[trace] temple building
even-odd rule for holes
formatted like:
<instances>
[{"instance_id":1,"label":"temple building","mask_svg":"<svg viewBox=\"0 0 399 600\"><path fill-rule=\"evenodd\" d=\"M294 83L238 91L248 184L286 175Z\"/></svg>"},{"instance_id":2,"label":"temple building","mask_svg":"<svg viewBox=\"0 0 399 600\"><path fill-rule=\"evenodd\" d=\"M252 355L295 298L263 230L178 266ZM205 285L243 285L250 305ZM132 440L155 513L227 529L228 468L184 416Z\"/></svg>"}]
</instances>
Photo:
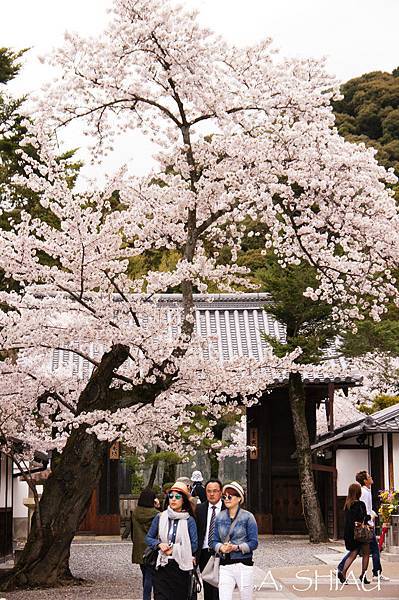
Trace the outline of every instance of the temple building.
<instances>
[{"instance_id":1,"label":"temple building","mask_svg":"<svg viewBox=\"0 0 399 600\"><path fill-rule=\"evenodd\" d=\"M297 467L295 456L295 442L288 398L288 374L281 373L264 393L258 404L247 410L248 444L256 446L256 451L250 454L247 463L248 508L255 513L261 533L290 534L307 532L303 515ZM218 356L221 363L236 357L245 356L261 360L266 357L269 350L266 335L285 342L285 329L267 310L268 294L244 294L195 295L196 332L209 342L203 345L204 358ZM325 363L323 375L317 378L309 376L304 378L306 394L306 415L312 444L316 442L317 430L317 413L320 421L324 419L330 432L334 431L334 400L337 389L347 393L349 388L360 384L360 378L349 373L345 361L331 359ZM118 533L119 529L117 492L118 486L118 471L115 457L109 455L104 458L104 471L98 488L93 495L92 503L86 518L82 524L82 531L100 534ZM313 466L324 517L331 536L336 536L338 532L338 515L339 505L335 502L337 479L336 467L318 459L316 452ZM92 367L89 361L67 351L53 351L53 370L60 366L71 368L74 374L87 377ZM180 294L168 294L161 297L162 305L171 310L179 306L181 299ZM93 348L93 356L98 357L102 351ZM175 326L171 326L171 336L176 334ZM351 405L350 400L344 399L344 403Z\"/></svg>"}]
</instances>

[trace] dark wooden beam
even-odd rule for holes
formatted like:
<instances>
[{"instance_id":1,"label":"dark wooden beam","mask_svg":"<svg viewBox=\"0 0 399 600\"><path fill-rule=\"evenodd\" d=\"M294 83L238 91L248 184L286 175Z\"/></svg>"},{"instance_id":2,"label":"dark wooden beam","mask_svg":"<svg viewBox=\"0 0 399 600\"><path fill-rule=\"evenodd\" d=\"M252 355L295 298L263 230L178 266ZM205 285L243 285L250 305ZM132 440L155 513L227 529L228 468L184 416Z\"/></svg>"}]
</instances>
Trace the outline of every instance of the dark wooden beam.
<instances>
[{"instance_id":1,"label":"dark wooden beam","mask_svg":"<svg viewBox=\"0 0 399 600\"><path fill-rule=\"evenodd\" d=\"M323 465L315 463L313 463L312 466L312 470L319 471L329 472L337 474L337 470L335 466Z\"/></svg>"},{"instance_id":2,"label":"dark wooden beam","mask_svg":"<svg viewBox=\"0 0 399 600\"><path fill-rule=\"evenodd\" d=\"M335 469L335 473L333 473L333 533L334 539L338 539L339 535L339 525L338 521L339 517L338 512L338 503L337 484L337 480L336 457L336 452L334 449L333 454L333 465Z\"/></svg>"},{"instance_id":3,"label":"dark wooden beam","mask_svg":"<svg viewBox=\"0 0 399 600\"><path fill-rule=\"evenodd\" d=\"M388 471L389 485L389 489L393 489L394 487L394 476L393 453L393 436L392 432L387 434L388 456Z\"/></svg>"},{"instance_id":4,"label":"dark wooden beam","mask_svg":"<svg viewBox=\"0 0 399 600\"><path fill-rule=\"evenodd\" d=\"M328 386L328 404L329 408L328 413L328 430L331 432L335 431L334 430L334 395L335 387L334 383L329 383Z\"/></svg>"},{"instance_id":5,"label":"dark wooden beam","mask_svg":"<svg viewBox=\"0 0 399 600\"><path fill-rule=\"evenodd\" d=\"M352 449L356 450L363 449L368 449L372 448L372 446L368 444L358 445L360 444L346 444L348 445L343 444L339 444L335 446L336 451L337 450L339 449L344 450Z\"/></svg>"}]
</instances>

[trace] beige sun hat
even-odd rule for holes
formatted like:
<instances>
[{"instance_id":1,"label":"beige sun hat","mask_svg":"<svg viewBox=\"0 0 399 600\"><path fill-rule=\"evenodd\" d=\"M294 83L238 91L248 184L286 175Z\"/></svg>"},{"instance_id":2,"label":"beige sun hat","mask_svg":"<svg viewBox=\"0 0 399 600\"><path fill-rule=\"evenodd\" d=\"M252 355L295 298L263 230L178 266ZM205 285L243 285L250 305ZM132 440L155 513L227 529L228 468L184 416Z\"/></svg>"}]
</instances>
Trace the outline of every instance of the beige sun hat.
<instances>
[{"instance_id":1,"label":"beige sun hat","mask_svg":"<svg viewBox=\"0 0 399 600\"><path fill-rule=\"evenodd\" d=\"M181 482L185 484L190 490L191 488L192 483L190 479L190 478L183 476L182 477L178 477L176 480L176 482Z\"/></svg>"},{"instance_id":2,"label":"beige sun hat","mask_svg":"<svg viewBox=\"0 0 399 600\"><path fill-rule=\"evenodd\" d=\"M172 486L169 491L174 491L179 492L183 494L188 498L190 497L190 491L186 484L180 481L176 481Z\"/></svg>"},{"instance_id":3,"label":"beige sun hat","mask_svg":"<svg viewBox=\"0 0 399 600\"><path fill-rule=\"evenodd\" d=\"M243 488L238 482L234 481L232 482L224 485L222 491L224 494L227 489L232 489L237 492L240 498L242 504L244 502L245 498L245 493Z\"/></svg>"}]
</instances>

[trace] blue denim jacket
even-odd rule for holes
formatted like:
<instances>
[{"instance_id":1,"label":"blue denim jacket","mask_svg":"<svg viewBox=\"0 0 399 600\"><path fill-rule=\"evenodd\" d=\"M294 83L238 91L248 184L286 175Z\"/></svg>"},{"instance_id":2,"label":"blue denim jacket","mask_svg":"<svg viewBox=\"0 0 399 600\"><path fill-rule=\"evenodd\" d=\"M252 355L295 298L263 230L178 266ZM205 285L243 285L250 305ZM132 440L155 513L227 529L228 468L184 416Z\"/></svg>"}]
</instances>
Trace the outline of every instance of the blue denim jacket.
<instances>
[{"instance_id":1,"label":"blue denim jacket","mask_svg":"<svg viewBox=\"0 0 399 600\"><path fill-rule=\"evenodd\" d=\"M236 521L229 540L232 544L240 546L240 551L230 553L231 560L251 559L253 551L258 547L258 530L256 521L252 513L243 509L239 508L238 512L236 516ZM231 525L231 519L228 510L219 512L216 518L214 538L210 542L210 546L215 552L219 552L221 546L226 539Z\"/></svg>"},{"instance_id":2,"label":"blue denim jacket","mask_svg":"<svg viewBox=\"0 0 399 600\"><path fill-rule=\"evenodd\" d=\"M159 545L160 541L158 536L159 528L159 524L160 514L157 514L154 518L152 522L149 530L145 538L145 542L149 547L154 549ZM193 557L197 550L198 543L197 528L196 523L193 517L190 515L187 522L188 526L188 530L190 538L192 551Z\"/></svg>"}]
</instances>

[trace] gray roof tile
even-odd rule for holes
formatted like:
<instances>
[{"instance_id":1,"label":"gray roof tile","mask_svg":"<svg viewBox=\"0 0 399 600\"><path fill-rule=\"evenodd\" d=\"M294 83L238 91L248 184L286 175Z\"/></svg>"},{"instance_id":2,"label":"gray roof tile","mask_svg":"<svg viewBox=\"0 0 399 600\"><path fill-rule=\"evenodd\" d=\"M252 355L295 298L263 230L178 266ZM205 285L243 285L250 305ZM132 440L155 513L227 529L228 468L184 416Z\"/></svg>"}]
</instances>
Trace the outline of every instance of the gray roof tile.
<instances>
[{"instance_id":1,"label":"gray roof tile","mask_svg":"<svg viewBox=\"0 0 399 600\"><path fill-rule=\"evenodd\" d=\"M198 294L194 296L196 315L195 328L204 339L209 338L208 348L204 344L203 353L205 358L209 358L211 347L218 356L221 362L230 360L238 356L254 357L259 360L266 358L269 345L265 339L265 334L285 344L285 328L265 308L269 299L268 295L263 293L246 293L244 294L210 294L204 295ZM323 383L334 382L338 384L347 383L353 384L359 381L359 377L354 377L349 374L346 362L342 358L337 360L330 360L325 363L325 370L319 378L304 375L305 383ZM61 366L65 367L70 366L74 374L86 378L91 371L91 363L79 356L63 351L53 350L52 370ZM160 303L171 310L178 308L181 304L181 294L164 294L159 297ZM90 352L91 356L99 355L101 351L100 345L93 345ZM288 375L283 374L275 382L281 385L287 381ZM170 326L171 335L176 335L177 330L176 326ZM336 352L334 347L329 349L330 356ZM331 374L338 368L340 373L338 376Z\"/></svg>"}]
</instances>

